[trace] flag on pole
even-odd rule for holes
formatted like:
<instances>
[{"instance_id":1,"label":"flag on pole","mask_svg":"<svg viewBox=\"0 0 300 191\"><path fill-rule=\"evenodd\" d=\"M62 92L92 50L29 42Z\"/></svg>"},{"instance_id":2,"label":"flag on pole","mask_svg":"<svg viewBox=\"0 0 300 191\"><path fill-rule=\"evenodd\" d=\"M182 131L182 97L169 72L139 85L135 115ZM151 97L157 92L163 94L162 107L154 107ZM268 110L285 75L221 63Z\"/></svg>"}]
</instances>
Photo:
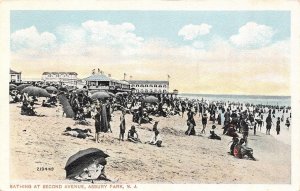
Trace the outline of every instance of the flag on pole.
<instances>
[{"instance_id":1,"label":"flag on pole","mask_svg":"<svg viewBox=\"0 0 300 191\"><path fill-rule=\"evenodd\" d=\"M171 78L169 74L167 76L169 81L170 77Z\"/></svg>"},{"instance_id":2,"label":"flag on pole","mask_svg":"<svg viewBox=\"0 0 300 191\"><path fill-rule=\"evenodd\" d=\"M93 69L92 72L93 76L95 73L95 69Z\"/></svg>"},{"instance_id":3,"label":"flag on pole","mask_svg":"<svg viewBox=\"0 0 300 191\"><path fill-rule=\"evenodd\" d=\"M124 73L124 81L126 78L126 73Z\"/></svg>"}]
</instances>

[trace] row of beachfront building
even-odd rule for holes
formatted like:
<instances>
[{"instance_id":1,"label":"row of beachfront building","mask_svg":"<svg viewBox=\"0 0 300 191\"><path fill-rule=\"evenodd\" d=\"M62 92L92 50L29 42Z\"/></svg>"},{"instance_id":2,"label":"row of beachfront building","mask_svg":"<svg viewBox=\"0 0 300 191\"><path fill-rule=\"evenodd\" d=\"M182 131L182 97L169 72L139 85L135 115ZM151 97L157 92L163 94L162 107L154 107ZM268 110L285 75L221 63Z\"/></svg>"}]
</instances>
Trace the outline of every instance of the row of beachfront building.
<instances>
[{"instance_id":1,"label":"row of beachfront building","mask_svg":"<svg viewBox=\"0 0 300 191\"><path fill-rule=\"evenodd\" d=\"M118 80L113 78L109 75L105 75L103 72L93 73L92 75L82 79L77 78L78 74L75 72L44 72L40 80L35 80L36 83L51 84L64 84L70 86L82 87L86 86L90 90L118 91L132 91L136 93L173 93L177 94L178 90L169 91L169 81L147 80ZM13 70L10 70L10 82L15 83L32 82L32 80L22 80L22 72L17 72Z\"/></svg>"}]
</instances>

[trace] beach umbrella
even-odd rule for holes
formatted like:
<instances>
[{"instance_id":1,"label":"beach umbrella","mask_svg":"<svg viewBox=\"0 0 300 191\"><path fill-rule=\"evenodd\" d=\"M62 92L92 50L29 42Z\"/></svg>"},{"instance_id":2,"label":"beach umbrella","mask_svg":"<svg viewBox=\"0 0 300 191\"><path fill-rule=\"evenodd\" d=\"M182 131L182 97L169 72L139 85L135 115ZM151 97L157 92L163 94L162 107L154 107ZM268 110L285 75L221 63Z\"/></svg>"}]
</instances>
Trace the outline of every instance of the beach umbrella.
<instances>
[{"instance_id":1,"label":"beach umbrella","mask_svg":"<svg viewBox=\"0 0 300 191\"><path fill-rule=\"evenodd\" d=\"M112 97L116 97L116 95L111 92L106 92Z\"/></svg>"},{"instance_id":2,"label":"beach umbrella","mask_svg":"<svg viewBox=\"0 0 300 191\"><path fill-rule=\"evenodd\" d=\"M102 90L91 90L89 91L92 95L93 94L97 92L100 92Z\"/></svg>"},{"instance_id":3,"label":"beach umbrella","mask_svg":"<svg viewBox=\"0 0 300 191\"><path fill-rule=\"evenodd\" d=\"M17 85L17 90L20 91L21 91L25 88L33 85L29 84L22 84L18 86Z\"/></svg>"},{"instance_id":4,"label":"beach umbrella","mask_svg":"<svg viewBox=\"0 0 300 191\"><path fill-rule=\"evenodd\" d=\"M27 93L29 97L30 96L45 97L50 97L50 94L44 89L38 87L30 86L25 88L20 92L23 93Z\"/></svg>"},{"instance_id":5,"label":"beach umbrella","mask_svg":"<svg viewBox=\"0 0 300 191\"><path fill-rule=\"evenodd\" d=\"M53 86L49 86L45 88L48 93L51 93L58 92L58 89Z\"/></svg>"},{"instance_id":6,"label":"beach umbrella","mask_svg":"<svg viewBox=\"0 0 300 191\"><path fill-rule=\"evenodd\" d=\"M67 178L71 178L76 176L78 173L82 172L84 168L85 168L91 164L97 159L102 158L106 158L110 156L108 155L101 150L96 148L87 148L89 149L81 150L75 154L70 157L69 158L65 166L66 174Z\"/></svg>"},{"instance_id":7,"label":"beach umbrella","mask_svg":"<svg viewBox=\"0 0 300 191\"><path fill-rule=\"evenodd\" d=\"M149 103L156 103L160 100L159 99L153 96L149 96L145 98L144 101L144 102Z\"/></svg>"},{"instance_id":8,"label":"beach umbrella","mask_svg":"<svg viewBox=\"0 0 300 191\"><path fill-rule=\"evenodd\" d=\"M18 87L14 84L10 84L9 86L9 90L14 90Z\"/></svg>"},{"instance_id":9,"label":"beach umbrella","mask_svg":"<svg viewBox=\"0 0 300 191\"><path fill-rule=\"evenodd\" d=\"M87 90L88 89L81 88L79 89L77 89L76 92L77 94L86 92Z\"/></svg>"},{"instance_id":10,"label":"beach umbrella","mask_svg":"<svg viewBox=\"0 0 300 191\"><path fill-rule=\"evenodd\" d=\"M92 94L91 98L94 99L103 99L110 98L110 95L108 93L104 92L97 92L93 94Z\"/></svg>"}]
</instances>

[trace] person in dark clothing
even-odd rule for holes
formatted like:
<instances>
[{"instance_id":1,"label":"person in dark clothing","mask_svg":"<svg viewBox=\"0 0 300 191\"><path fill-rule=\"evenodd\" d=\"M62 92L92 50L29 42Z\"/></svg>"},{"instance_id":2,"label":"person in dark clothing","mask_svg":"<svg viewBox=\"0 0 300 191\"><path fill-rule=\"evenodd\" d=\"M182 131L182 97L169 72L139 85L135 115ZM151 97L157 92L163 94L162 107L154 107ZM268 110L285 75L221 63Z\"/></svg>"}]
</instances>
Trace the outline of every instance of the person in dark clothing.
<instances>
[{"instance_id":1,"label":"person in dark clothing","mask_svg":"<svg viewBox=\"0 0 300 191\"><path fill-rule=\"evenodd\" d=\"M137 131L135 130L135 126L131 126L131 128L128 132L128 135L127 140L131 142L136 143L141 142L138 135Z\"/></svg>"},{"instance_id":2,"label":"person in dark clothing","mask_svg":"<svg viewBox=\"0 0 300 191\"><path fill-rule=\"evenodd\" d=\"M266 135L270 135L270 130L271 128L273 123L272 120L271 114L270 113L266 119Z\"/></svg>"},{"instance_id":3,"label":"person in dark clothing","mask_svg":"<svg viewBox=\"0 0 300 191\"><path fill-rule=\"evenodd\" d=\"M221 140L221 137L216 134L214 130L215 130L216 126L214 125L212 125L212 130L210 130L210 136L207 138L212 139Z\"/></svg>"},{"instance_id":4,"label":"person in dark clothing","mask_svg":"<svg viewBox=\"0 0 300 191\"><path fill-rule=\"evenodd\" d=\"M97 109L97 112L95 116L94 115L95 123L95 142L98 143L99 143L99 136L101 129L101 114L100 116L101 108L99 107L95 108Z\"/></svg>"},{"instance_id":5,"label":"person in dark clothing","mask_svg":"<svg viewBox=\"0 0 300 191\"><path fill-rule=\"evenodd\" d=\"M230 154L234 156L234 150L235 146L239 143L239 139L237 137L233 137L232 139L232 143L230 147Z\"/></svg>"},{"instance_id":6,"label":"person in dark clothing","mask_svg":"<svg viewBox=\"0 0 300 191\"><path fill-rule=\"evenodd\" d=\"M242 128L243 134L243 138L245 142L246 147L248 143L248 141L249 129L250 121L246 121L242 120L243 122Z\"/></svg>"},{"instance_id":7,"label":"person in dark clothing","mask_svg":"<svg viewBox=\"0 0 300 191\"><path fill-rule=\"evenodd\" d=\"M225 134L227 132L230 124L230 111L228 108L227 110L224 114L224 119L223 134Z\"/></svg>"},{"instance_id":8,"label":"person in dark clothing","mask_svg":"<svg viewBox=\"0 0 300 191\"><path fill-rule=\"evenodd\" d=\"M183 102L181 102L181 106L182 116L183 118L186 108L186 104L183 100Z\"/></svg>"},{"instance_id":9,"label":"person in dark clothing","mask_svg":"<svg viewBox=\"0 0 300 191\"><path fill-rule=\"evenodd\" d=\"M76 137L81 139L85 139L87 137L93 136L88 133L91 133L91 129L84 129L84 130L77 128L72 129L71 127L67 127L65 131L61 134L64 135Z\"/></svg>"},{"instance_id":10,"label":"person in dark clothing","mask_svg":"<svg viewBox=\"0 0 300 191\"><path fill-rule=\"evenodd\" d=\"M51 104L45 102L45 100L43 100L42 105L42 107L51 107Z\"/></svg>"},{"instance_id":11,"label":"person in dark clothing","mask_svg":"<svg viewBox=\"0 0 300 191\"><path fill-rule=\"evenodd\" d=\"M111 106L109 100L107 100L106 103L106 108L107 122L107 126L108 132L109 130L112 134L111 124L110 126L111 118Z\"/></svg>"},{"instance_id":12,"label":"person in dark clothing","mask_svg":"<svg viewBox=\"0 0 300 191\"><path fill-rule=\"evenodd\" d=\"M280 117L278 117L276 124L276 130L278 136L280 133Z\"/></svg>"},{"instance_id":13,"label":"person in dark clothing","mask_svg":"<svg viewBox=\"0 0 300 191\"><path fill-rule=\"evenodd\" d=\"M138 109L138 124L141 125L143 114L143 108L141 105Z\"/></svg>"},{"instance_id":14,"label":"person in dark clothing","mask_svg":"<svg viewBox=\"0 0 300 191\"><path fill-rule=\"evenodd\" d=\"M157 131L158 130L157 126L158 126L159 121L155 121L155 123L154 123L152 131Z\"/></svg>"},{"instance_id":15,"label":"person in dark clothing","mask_svg":"<svg viewBox=\"0 0 300 191\"><path fill-rule=\"evenodd\" d=\"M202 123L203 127L201 131L201 135L203 132L205 135L205 129L207 124L208 118L207 114L205 111L202 117Z\"/></svg>"},{"instance_id":16,"label":"person in dark clothing","mask_svg":"<svg viewBox=\"0 0 300 191\"><path fill-rule=\"evenodd\" d=\"M286 124L285 124L289 130L290 122L289 118L286 119Z\"/></svg>"},{"instance_id":17,"label":"person in dark clothing","mask_svg":"<svg viewBox=\"0 0 300 191\"><path fill-rule=\"evenodd\" d=\"M221 113L218 113L217 119L218 123L218 125L221 125Z\"/></svg>"},{"instance_id":18,"label":"person in dark clothing","mask_svg":"<svg viewBox=\"0 0 300 191\"><path fill-rule=\"evenodd\" d=\"M254 160L256 160L253 155L253 149L248 147L244 145L245 141L243 138L241 138L239 143L235 146L234 151L234 156L238 157L238 158L242 159L246 156L251 159Z\"/></svg>"}]
</instances>

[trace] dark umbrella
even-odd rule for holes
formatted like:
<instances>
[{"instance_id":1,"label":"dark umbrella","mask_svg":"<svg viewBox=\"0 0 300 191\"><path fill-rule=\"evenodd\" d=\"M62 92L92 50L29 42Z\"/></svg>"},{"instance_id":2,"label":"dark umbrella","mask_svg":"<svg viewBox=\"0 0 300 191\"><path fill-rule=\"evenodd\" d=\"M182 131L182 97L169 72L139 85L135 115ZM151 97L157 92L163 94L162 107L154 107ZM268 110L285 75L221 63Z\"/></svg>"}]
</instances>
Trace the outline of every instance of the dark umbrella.
<instances>
[{"instance_id":1,"label":"dark umbrella","mask_svg":"<svg viewBox=\"0 0 300 191\"><path fill-rule=\"evenodd\" d=\"M71 178L76 176L79 172L83 172L81 171L88 166L88 165L93 163L95 159L104 158L106 158L110 156L106 154L103 151L96 148L88 148L90 149L82 150L81 150L75 154L70 157L67 162L65 167L66 173L67 178Z\"/></svg>"},{"instance_id":2,"label":"dark umbrella","mask_svg":"<svg viewBox=\"0 0 300 191\"><path fill-rule=\"evenodd\" d=\"M17 90L20 91L21 91L25 88L33 85L29 84L22 84L18 86L17 85Z\"/></svg>"},{"instance_id":3,"label":"dark umbrella","mask_svg":"<svg viewBox=\"0 0 300 191\"><path fill-rule=\"evenodd\" d=\"M110 98L110 95L108 93L104 92L97 92L93 94L92 94L91 98L94 99L103 99Z\"/></svg>"},{"instance_id":4,"label":"dark umbrella","mask_svg":"<svg viewBox=\"0 0 300 191\"><path fill-rule=\"evenodd\" d=\"M61 87L57 89L60 91L63 92L68 92L68 89L65 87Z\"/></svg>"},{"instance_id":5,"label":"dark umbrella","mask_svg":"<svg viewBox=\"0 0 300 191\"><path fill-rule=\"evenodd\" d=\"M50 94L44 89L38 87L30 86L31 87L27 87L22 90L21 93L28 93L29 96L46 97L50 97Z\"/></svg>"},{"instance_id":6,"label":"dark umbrella","mask_svg":"<svg viewBox=\"0 0 300 191\"><path fill-rule=\"evenodd\" d=\"M145 98L144 101L144 102L149 103L156 103L160 100L159 99L153 96L149 96Z\"/></svg>"},{"instance_id":7,"label":"dark umbrella","mask_svg":"<svg viewBox=\"0 0 300 191\"><path fill-rule=\"evenodd\" d=\"M86 92L87 90L88 89L80 88L82 89L77 89L76 92L77 94Z\"/></svg>"},{"instance_id":8,"label":"dark umbrella","mask_svg":"<svg viewBox=\"0 0 300 191\"><path fill-rule=\"evenodd\" d=\"M49 86L45 88L48 93L51 93L58 92L58 89L53 86Z\"/></svg>"},{"instance_id":9,"label":"dark umbrella","mask_svg":"<svg viewBox=\"0 0 300 191\"><path fill-rule=\"evenodd\" d=\"M14 84L10 84L9 86L9 90L14 90L18 87Z\"/></svg>"}]
</instances>

